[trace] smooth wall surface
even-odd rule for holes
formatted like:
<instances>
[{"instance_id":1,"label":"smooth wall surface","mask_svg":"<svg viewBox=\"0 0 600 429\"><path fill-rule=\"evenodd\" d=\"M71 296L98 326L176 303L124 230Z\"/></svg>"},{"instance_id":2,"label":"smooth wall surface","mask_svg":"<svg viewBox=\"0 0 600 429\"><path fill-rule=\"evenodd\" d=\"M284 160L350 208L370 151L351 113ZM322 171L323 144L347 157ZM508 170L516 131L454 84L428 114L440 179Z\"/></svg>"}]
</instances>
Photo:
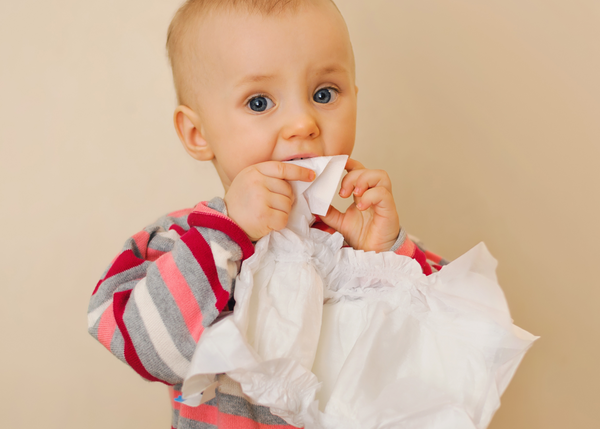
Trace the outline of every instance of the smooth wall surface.
<instances>
[{"instance_id":1,"label":"smooth wall surface","mask_svg":"<svg viewBox=\"0 0 600 429\"><path fill-rule=\"evenodd\" d=\"M395 196L404 227L447 258L455 258L483 240L500 262L498 272L516 324L542 337L529 352L503 398L503 404L490 427L494 429L600 428L600 340L600 282L597 276L600 208L600 4L595 0L434 1L430 0L337 0L349 26L356 53L360 91L357 147L353 156L369 167L386 169L393 179ZM0 424L3 428L168 429L170 420L166 388L143 381L86 334L86 305L97 280L127 237L165 213L223 193L212 166L197 163L185 154L170 123L175 102L164 47L167 26L180 1L172 0L108 0L101 2L66 0L19 2L0 1L0 213L3 230L0 249L0 325L2 330Z\"/></svg>"}]
</instances>

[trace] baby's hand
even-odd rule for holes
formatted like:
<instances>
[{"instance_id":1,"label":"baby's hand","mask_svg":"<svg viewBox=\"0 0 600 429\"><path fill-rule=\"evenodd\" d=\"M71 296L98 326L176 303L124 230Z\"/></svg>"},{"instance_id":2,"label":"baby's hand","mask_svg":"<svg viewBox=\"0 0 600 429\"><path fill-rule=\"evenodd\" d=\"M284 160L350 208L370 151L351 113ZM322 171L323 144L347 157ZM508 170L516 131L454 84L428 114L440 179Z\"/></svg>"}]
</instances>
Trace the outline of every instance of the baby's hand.
<instances>
[{"instance_id":1,"label":"baby's hand","mask_svg":"<svg viewBox=\"0 0 600 429\"><path fill-rule=\"evenodd\" d=\"M342 234L349 245L358 250L382 252L390 250L397 239L400 231L400 225L391 189L391 182L387 173L382 170L369 170L356 160L349 159L346 165L347 174L342 181L340 196L346 198L353 194L354 202L343 214L331 206L326 216L321 216L321 220Z\"/></svg>"},{"instance_id":2,"label":"baby's hand","mask_svg":"<svg viewBox=\"0 0 600 429\"><path fill-rule=\"evenodd\" d=\"M245 168L233 180L224 198L229 217L239 225L252 241L256 241L274 230L281 230L286 226L293 202L293 194L291 185L287 181L297 180L309 182L315 179L315 174L312 170L295 165L274 161L268 161Z\"/></svg>"}]
</instances>

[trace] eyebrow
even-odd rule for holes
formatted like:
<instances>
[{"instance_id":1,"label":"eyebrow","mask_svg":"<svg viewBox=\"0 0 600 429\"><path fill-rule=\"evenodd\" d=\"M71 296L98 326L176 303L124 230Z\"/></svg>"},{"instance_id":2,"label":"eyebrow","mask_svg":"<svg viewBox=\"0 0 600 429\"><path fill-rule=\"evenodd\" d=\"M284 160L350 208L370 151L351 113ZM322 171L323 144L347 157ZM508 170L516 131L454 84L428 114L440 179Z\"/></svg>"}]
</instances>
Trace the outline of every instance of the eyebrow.
<instances>
[{"instance_id":1,"label":"eyebrow","mask_svg":"<svg viewBox=\"0 0 600 429\"><path fill-rule=\"evenodd\" d=\"M238 81L239 82L235 85L236 87L243 86L244 84L260 82L268 80L271 80L276 76L272 75L248 75L250 76L246 76Z\"/></svg>"},{"instance_id":2,"label":"eyebrow","mask_svg":"<svg viewBox=\"0 0 600 429\"><path fill-rule=\"evenodd\" d=\"M258 74L256 75L250 75L246 76L238 81L235 85L235 87L242 86L246 84L253 83L262 82L274 79L276 75L264 75ZM345 73L346 69L342 67L336 66L329 66L321 69L316 72L314 75L321 76L338 73Z\"/></svg>"},{"instance_id":3,"label":"eyebrow","mask_svg":"<svg viewBox=\"0 0 600 429\"><path fill-rule=\"evenodd\" d=\"M338 73L345 73L346 71L347 70L343 67L339 67L341 66L334 65L334 66L325 67L321 69L316 72L316 75L319 76Z\"/></svg>"}]
</instances>

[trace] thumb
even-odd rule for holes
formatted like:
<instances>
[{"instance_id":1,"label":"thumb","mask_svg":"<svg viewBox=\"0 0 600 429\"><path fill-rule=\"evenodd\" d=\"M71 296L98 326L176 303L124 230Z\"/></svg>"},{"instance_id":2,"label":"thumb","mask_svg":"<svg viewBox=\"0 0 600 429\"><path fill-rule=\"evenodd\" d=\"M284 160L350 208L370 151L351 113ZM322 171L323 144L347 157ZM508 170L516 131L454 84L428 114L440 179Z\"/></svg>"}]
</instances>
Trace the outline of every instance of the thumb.
<instances>
[{"instance_id":1,"label":"thumb","mask_svg":"<svg viewBox=\"0 0 600 429\"><path fill-rule=\"evenodd\" d=\"M341 229L343 222L344 214L334 207L330 205L327 214L324 216L319 216L322 222L338 231Z\"/></svg>"}]
</instances>

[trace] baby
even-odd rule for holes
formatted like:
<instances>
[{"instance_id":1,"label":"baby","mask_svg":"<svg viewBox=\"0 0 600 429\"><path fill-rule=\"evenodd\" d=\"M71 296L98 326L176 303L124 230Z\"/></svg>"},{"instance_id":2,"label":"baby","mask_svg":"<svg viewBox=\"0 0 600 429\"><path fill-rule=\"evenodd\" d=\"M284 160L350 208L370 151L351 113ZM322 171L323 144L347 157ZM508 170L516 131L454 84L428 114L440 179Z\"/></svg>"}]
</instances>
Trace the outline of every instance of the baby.
<instances>
[{"instance_id":1,"label":"baby","mask_svg":"<svg viewBox=\"0 0 600 429\"><path fill-rule=\"evenodd\" d=\"M290 426L266 408L249 402L233 379L220 375L216 397L195 408L176 402L198 340L223 311L233 308L233 285L243 261L253 255L255 241L286 226L294 198L289 181L314 181L315 172L284 161L323 156L351 155L355 141L357 102L354 57L345 21L331 0L190 0L181 7L170 25L167 44L179 104L174 113L175 129L187 152L196 160L213 162L225 189L224 197L201 203L194 208L173 212L131 237L103 275L90 300L88 320L89 330L104 346L146 379L169 385L173 410L172 428L226 427L231 428ZM401 229L387 172L364 168L360 162L349 158L339 196L355 200L344 214L332 207L312 227L342 234L347 244L357 250L381 252L389 251L416 259L426 275L438 270L443 260L418 248Z\"/></svg>"}]
</instances>

